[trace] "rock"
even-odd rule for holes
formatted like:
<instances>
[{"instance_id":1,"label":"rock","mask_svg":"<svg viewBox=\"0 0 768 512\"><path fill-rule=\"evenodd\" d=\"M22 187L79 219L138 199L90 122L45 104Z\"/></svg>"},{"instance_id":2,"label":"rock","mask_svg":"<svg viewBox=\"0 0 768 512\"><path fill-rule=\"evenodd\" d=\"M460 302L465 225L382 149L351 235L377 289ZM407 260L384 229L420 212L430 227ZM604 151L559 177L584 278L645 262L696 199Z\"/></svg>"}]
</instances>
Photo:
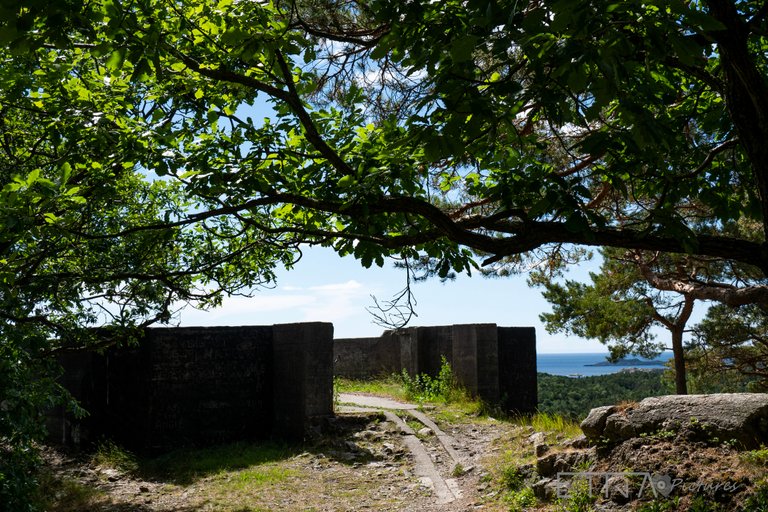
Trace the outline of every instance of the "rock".
<instances>
[{"instance_id":1,"label":"rock","mask_svg":"<svg viewBox=\"0 0 768 512\"><path fill-rule=\"evenodd\" d=\"M535 466L532 464L525 464L518 467L518 473L523 479L527 479L531 478L534 474L535 470Z\"/></svg>"},{"instance_id":2,"label":"rock","mask_svg":"<svg viewBox=\"0 0 768 512\"><path fill-rule=\"evenodd\" d=\"M586 438L592 441L597 441L602 436L605 426L607 418L618 409L614 406L603 406L592 409L588 415L583 421L580 426Z\"/></svg>"},{"instance_id":3,"label":"rock","mask_svg":"<svg viewBox=\"0 0 768 512\"><path fill-rule=\"evenodd\" d=\"M592 410L581 426L587 439L593 442L603 438L615 443L643 434L653 434L663 430L682 433L686 438L697 437L709 441L736 440L746 449L757 448L768 436L768 394L748 393L731 393L704 395L673 395L647 398L623 411L613 407L601 407Z\"/></svg>"},{"instance_id":4,"label":"rock","mask_svg":"<svg viewBox=\"0 0 768 512\"><path fill-rule=\"evenodd\" d=\"M432 430L430 428L426 427L419 429L417 433L417 434L422 437L427 437L431 435L432 434Z\"/></svg>"},{"instance_id":5,"label":"rock","mask_svg":"<svg viewBox=\"0 0 768 512\"><path fill-rule=\"evenodd\" d=\"M395 445L390 443L383 443L382 447L385 454L391 454L395 453L396 449Z\"/></svg>"},{"instance_id":6,"label":"rock","mask_svg":"<svg viewBox=\"0 0 768 512\"><path fill-rule=\"evenodd\" d=\"M589 447L589 442L586 436L582 434L582 435L576 437L572 439L567 440L561 444L567 448L571 448L580 449Z\"/></svg>"},{"instance_id":7,"label":"rock","mask_svg":"<svg viewBox=\"0 0 768 512\"><path fill-rule=\"evenodd\" d=\"M148 493L150 489L149 488L149 487L143 485L139 487L139 491L142 493Z\"/></svg>"},{"instance_id":8,"label":"rock","mask_svg":"<svg viewBox=\"0 0 768 512\"><path fill-rule=\"evenodd\" d=\"M101 470L102 475L110 482L115 482L121 479L121 475L119 471L111 468L107 468Z\"/></svg>"},{"instance_id":9,"label":"rock","mask_svg":"<svg viewBox=\"0 0 768 512\"><path fill-rule=\"evenodd\" d=\"M626 416L619 413L608 416L605 422L605 426L602 437L606 439L610 442L619 442L623 440L630 439L637 436L640 432L636 429L636 425Z\"/></svg>"},{"instance_id":10,"label":"rock","mask_svg":"<svg viewBox=\"0 0 768 512\"><path fill-rule=\"evenodd\" d=\"M534 483L531 487L536 497L542 500L551 500L557 496L558 485L556 479L547 478L543 478Z\"/></svg>"},{"instance_id":11,"label":"rock","mask_svg":"<svg viewBox=\"0 0 768 512\"><path fill-rule=\"evenodd\" d=\"M592 448L591 450L586 450L563 452L553 453L537 459L536 470L539 475L543 477L547 477L554 476L556 473L573 471L574 467L583 465L594 460L595 456L595 452Z\"/></svg>"},{"instance_id":12,"label":"rock","mask_svg":"<svg viewBox=\"0 0 768 512\"><path fill-rule=\"evenodd\" d=\"M536 472L541 476L546 477L550 476L554 474L554 467L557 460L558 454L554 453L543 457L539 458L536 463Z\"/></svg>"},{"instance_id":13,"label":"rock","mask_svg":"<svg viewBox=\"0 0 768 512\"><path fill-rule=\"evenodd\" d=\"M601 492L605 494L608 499L617 504L624 504L629 502L632 496L628 478L623 476L612 476L606 480L601 491Z\"/></svg>"},{"instance_id":14,"label":"rock","mask_svg":"<svg viewBox=\"0 0 768 512\"><path fill-rule=\"evenodd\" d=\"M540 432L536 432L528 437L528 441L534 445L534 452L537 457L541 457L549 451L549 445L546 444L546 437L544 433Z\"/></svg>"},{"instance_id":15,"label":"rock","mask_svg":"<svg viewBox=\"0 0 768 512\"><path fill-rule=\"evenodd\" d=\"M358 439L362 439L372 441L380 441L384 436L382 433L371 430L365 430L354 434L354 438Z\"/></svg>"}]
</instances>

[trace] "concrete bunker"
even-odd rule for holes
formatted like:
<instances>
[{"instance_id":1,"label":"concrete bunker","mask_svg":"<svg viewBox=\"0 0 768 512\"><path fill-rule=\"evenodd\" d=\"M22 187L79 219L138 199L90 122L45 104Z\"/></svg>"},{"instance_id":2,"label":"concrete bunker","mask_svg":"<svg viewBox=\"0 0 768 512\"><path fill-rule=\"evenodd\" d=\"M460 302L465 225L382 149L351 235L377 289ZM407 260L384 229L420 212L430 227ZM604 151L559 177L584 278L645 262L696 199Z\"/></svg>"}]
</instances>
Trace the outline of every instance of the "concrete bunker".
<instances>
[{"instance_id":1,"label":"concrete bunker","mask_svg":"<svg viewBox=\"0 0 768 512\"><path fill-rule=\"evenodd\" d=\"M80 444L108 437L128 448L143 452L157 452L188 445L204 445L231 441L273 437L300 438L312 418L333 415L333 381L332 366L333 326L329 323L302 323L269 326L149 328L136 346L109 349L103 353L83 352L68 354L60 358L64 371L61 382L90 414L80 420L61 408L49 412L48 425L52 440L66 444Z\"/></svg>"},{"instance_id":2,"label":"concrete bunker","mask_svg":"<svg viewBox=\"0 0 768 512\"><path fill-rule=\"evenodd\" d=\"M386 332L378 338L333 339L333 325L319 322L268 326L148 328L137 345L96 352L71 353L60 357L64 371L61 382L89 413L79 420L62 408L51 410L47 418L52 440L66 444L78 444L108 437L126 447L140 452L159 452L177 447L276 437L301 439L312 420L333 415L333 375L357 378L368 378L405 369L410 373L438 374L442 356L452 364L456 376L469 391L488 401L499 403L507 412L532 413L537 405L535 333L533 328L497 327L494 323L412 328Z\"/></svg>"},{"instance_id":3,"label":"concrete bunker","mask_svg":"<svg viewBox=\"0 0 768 512\"><path fill-rule=\"evenodd\" d=\"M334 341L334 375L353 379L370 378L405 371L412 375L423 373L433 376L438 374L443 356L451 365L454 373L459 381L469 392L491 403L498 403L508 413L533 413L537 406L537 386L535 332L534 327L500 327L491 323L406 328L398 331L387 331L377 338L338 339Z\"/></svg>"}]
</instances>

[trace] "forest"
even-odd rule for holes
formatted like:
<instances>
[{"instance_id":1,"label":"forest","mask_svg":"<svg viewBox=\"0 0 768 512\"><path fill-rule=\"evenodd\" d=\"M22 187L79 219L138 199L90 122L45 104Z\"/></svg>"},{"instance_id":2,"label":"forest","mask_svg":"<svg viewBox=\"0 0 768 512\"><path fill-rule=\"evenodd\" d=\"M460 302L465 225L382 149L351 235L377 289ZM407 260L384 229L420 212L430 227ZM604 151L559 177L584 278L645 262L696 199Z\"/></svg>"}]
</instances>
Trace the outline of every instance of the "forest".
<instances>
[{"instance_id":1,"label":"forest","mask_svg":"<svg viewBox=\"0 0 768 512\"><path fill-rule=\"evenodd\" d=\"M539 412L561 415L577 420L583 420L592 408L607 405L612 405L629 401L638 401L647 397L665 395L674 393L674 376L670 370L631 370L627 369L612 374L575 378L542 373L538 373ZM694 393L741 392L752 391L758 381L741 375L706 375L693 373L689 383Z\"/></svg>"}]
</instances>

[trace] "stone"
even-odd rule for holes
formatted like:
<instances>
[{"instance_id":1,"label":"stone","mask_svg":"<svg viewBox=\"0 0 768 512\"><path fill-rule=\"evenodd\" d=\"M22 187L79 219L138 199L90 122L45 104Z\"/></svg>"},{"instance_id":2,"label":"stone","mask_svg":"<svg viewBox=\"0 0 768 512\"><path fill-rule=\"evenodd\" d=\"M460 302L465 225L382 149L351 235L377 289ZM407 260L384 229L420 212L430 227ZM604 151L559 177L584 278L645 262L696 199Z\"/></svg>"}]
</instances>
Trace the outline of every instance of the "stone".
<instances>
[{"instance_id":1,"label":"stone","mask_svg":"<svg viewBox=\"0 0 768 512\"><path fill-rule=\"evenodd\" d=\"M546 456L537 459L536 466L536 472L541 476L546 477L550 476L554 474L554 469L558 454L557 453L553 453Z\"/></svg>"},{"instance_id":2,"label":"stone","mask_svg":"<svg viewBox=\"0 0 768 512\"><path fill-rule=\"evenodd\" d=\"M607 497L611 501L618 504L624 504L629 502L632 496L628 478L623 476L612 476L606 480L602 489L601 490Z\"/></svg>"},{"instance_id":3,"label":"stone","mask_svg":"<svg viewBox=\"0 0 768 512\"><path fill-rule=\"evenodd\" d=\"M768 437L768 394L750 393L729 393L705 395L674 395L646 398L637 404L622 410L608 407L593 409L581 425L586 437L593 442L601 438L617 443L644 434L653 434L663 430L682 434L687 438L701 438L705 441L722 441L734 440L746 449L758 448Z\"/></svg>"},{"instance_id":4,"label":"stone","mask_svg":"<svg viewBox=\"0 0 768 512\"><path fill-rule=\"evenodd\" d=\"M618 442L636 437L640 433L636 428L636 426L628 417L621 414L613 414L607 417L602 437L606 439L610 442Z\"/></svg>"},{"instance_id":5,"label":"stone","mask_svg":"<svg viewBox=\"0 0 768 512\"><path fill-rule=\"evenodd\" d=\"M578 449L586 448L589 446L589 442L586 436L582 434L582 435L576 437L565 441L562 444L564 447Z\"/></svg>"},{"instance_id":6,"label":"stone","mask_svg":"<svg viewBox=\"0 0 768 512\"><path fill-rule=\"evenodd\" d=\"M593 442L598 440L603 434L607 418L618 409L614 406L603 406L601 407L593 408L588 415L582 422L580 426L586 438Z\"/></svg>"},{"instance_id":7,"label":"stone","mask_svg":"<svg viewBox=\"0 0 768 512\"><path fill-rule=\"evenodd\" d=\"M549 451L550 447L548 444L543 443L541 444L535 444L534 449L536 457L540 457L544 455Z\"/></svg>"},{"instance_id":8,"label":"stone","mask_svg":"<svg viewBox=\"0 0 768 512\"><path fill-rule=\"evenodd\" d=\"M551 478L542 478L533 484L531 487L536 497L542 500L551 500L557 496L558 485L556 480Z\"/></svg>"},{"instance_id":9,"label":"stone","mask_svg":"<svg viewBox=\"0 0 768 512\"><path fill-rule=\"evenodd\" d=\"M422 437L427 437L431 435L432 435L432 431L429 427L425 427L418 430L417 434Z\"/></svg>"},{"instance_id":10,"label":"stone","mask_svg":"<svg viewBox=\"0 0 768 512\"><path fill-rule=\"evenodd\" d=\"M122 476L118 470L110 468L106 468L101 471L102 475L110 482L115 482L119 480Z\"/></svg>"},{"instance_id":11,"label":"stone","mask_svg":"<svg viewBox=\"0 0 768 512\"><path fill-rule=\"evenodd\" d=\"M595 456L594 448L589 450L584 450L560 452L552 453L537 459L536 468L536 472L543 477L550 477L560 472L568 472L573 471L574 467L583 465L594 460Z\"/></svg>"}]
</instances>

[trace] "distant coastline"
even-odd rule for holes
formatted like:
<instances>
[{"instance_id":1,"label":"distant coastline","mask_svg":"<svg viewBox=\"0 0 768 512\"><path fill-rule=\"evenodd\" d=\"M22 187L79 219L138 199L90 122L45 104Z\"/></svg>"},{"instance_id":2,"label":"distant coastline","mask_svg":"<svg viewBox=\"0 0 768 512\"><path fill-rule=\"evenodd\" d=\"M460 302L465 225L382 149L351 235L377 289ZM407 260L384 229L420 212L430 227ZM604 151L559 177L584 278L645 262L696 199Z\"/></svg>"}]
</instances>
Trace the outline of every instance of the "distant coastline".
<instances>
[{"instance_id":1,"label":"distant coastline","mask_svg":"<svg viewBox=\"0 0 768 512\"><path fill-rule=\"evenodd\" d=\"M587 364L584 366L594 366L598 367L609 366L618 366L625 367L629 366L633 367L642 366L664 366L665 361L653 360L647 360L635 358L628 359L622 359L615 362L603 361L595 363Z\"/></svg>"},{"instance_id":2,"label":"distant coastline","mask_svg":"<svg viewBox=\"0 0 768 512\"><path fill-rule=\"evenodd\" d=\"M537 353L537 370L541 373L572 377L584 377L610 374L629 370L633 368L645 371L659 371L664 369L664 364L673 357L671 352L665 352L653 360L634 358L626 359L618 363L611 364L606 361L609 354L605 353Z\"/></svg>"}]
</instances>

